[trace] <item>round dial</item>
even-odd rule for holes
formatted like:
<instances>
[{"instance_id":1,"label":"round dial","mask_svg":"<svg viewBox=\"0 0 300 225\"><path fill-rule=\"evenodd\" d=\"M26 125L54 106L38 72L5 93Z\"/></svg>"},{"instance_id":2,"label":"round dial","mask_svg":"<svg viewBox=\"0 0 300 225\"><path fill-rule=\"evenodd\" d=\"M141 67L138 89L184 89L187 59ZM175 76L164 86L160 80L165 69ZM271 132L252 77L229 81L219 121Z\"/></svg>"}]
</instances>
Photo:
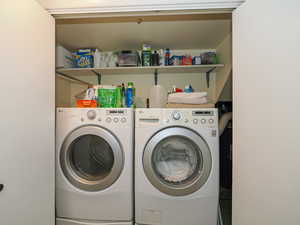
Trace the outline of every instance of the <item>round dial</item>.
<instances>
[{"instance_id":1,"label":"round dial","mask_svg":"<svg viewBox=\"0 0 300 225\"><path fill-rule=\"evenodd\" d=\"M88 119L92 120L96 118L96 111L94 110L89 110L87 113L87 115Z\"/></svg>"},{"instance_id":2,"label":"round dial","mask_svg":"<svg viewBox=\"0 0 300 225\"><path fill-rule=\"evenodd\" d=\"M172 115L174 120L180 120L181 119L181 115L180 112L175 111L175 113L174 111Z\"/></svg>"}]
</instances>

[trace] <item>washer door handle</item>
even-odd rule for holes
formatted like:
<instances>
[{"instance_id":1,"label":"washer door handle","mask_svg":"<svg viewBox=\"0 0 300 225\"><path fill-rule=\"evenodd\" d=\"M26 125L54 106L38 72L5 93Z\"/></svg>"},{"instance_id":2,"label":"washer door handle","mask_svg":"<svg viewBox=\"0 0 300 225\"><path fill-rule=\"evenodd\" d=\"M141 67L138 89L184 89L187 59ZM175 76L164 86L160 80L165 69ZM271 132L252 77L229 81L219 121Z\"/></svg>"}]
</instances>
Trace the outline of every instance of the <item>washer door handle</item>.
<instances>
[{"instance_id":1,"label":"washer door handle","mask_svg":"<svg viewBox=\"0 0 300 225\"><path fill-rule=\"evenodd\" d=\"M0 184L0 193L4 188L4 184Z\"/></svg>"}]
</instances>

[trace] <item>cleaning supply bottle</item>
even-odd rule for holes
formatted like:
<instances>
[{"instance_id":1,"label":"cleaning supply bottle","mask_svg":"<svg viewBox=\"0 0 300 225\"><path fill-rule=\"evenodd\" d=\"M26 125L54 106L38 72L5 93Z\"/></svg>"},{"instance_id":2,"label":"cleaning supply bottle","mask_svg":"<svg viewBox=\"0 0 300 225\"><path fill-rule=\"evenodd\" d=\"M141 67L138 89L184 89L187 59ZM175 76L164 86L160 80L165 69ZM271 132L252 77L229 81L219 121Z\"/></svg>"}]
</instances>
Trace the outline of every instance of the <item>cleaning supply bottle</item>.
<instances>
[{"instance_id":1,"label":"cleaning supply bottle","mask_svg":"<svg viewBox=\"0 0 300 225\"><path fill-rule=\"evenodd\" d=\"M150 108L164 108L166 107L167 99L167 92L163 86L159 85L154 85L150 90Z\"/></svg>"},{"instance_id":2,"label":"cleaning supply bottle","mask_svg":"<svg viewBox=\"0 0 300 225\"><path fill-rule=\"evenodd\" d=\"M160 62L160 57L158 53L156 52L158 51L154 51L154 53L152 55L151 65L154 66L159 66Z\"/></svg>"},{"instance_id":3,"label":"cleaning supply bottle","mask_svg":"<svg viewBox=\"0 0 300 225\"><path fill-rule=\"evenodd\" d=\"M121 108L122 106L122 88L121 86L117 86L116 89L116 108Z\"/></svg>"},{"instance_id":4,"label":"cleaning supply bottle","mask_svg":"<svg viewBox=\"0 0 300 225\"><path fill-rule=\"evenodd\" d=\"M193 91L193 89L191 85L186 85L184 89L184 92L187 93L192 93Z\"/></svg>"},{"instance_id":5,"label":"cleaning supply bottle","mask_svg":"<svg viewBox=\"0 0 300 225\"><path fill-rule=\"evenodd\" d=\"M170 50L168 47L165 51L165 66L167 66L171 63L169 63L170 59Z\"/></svg>"},{"instance_id":6,"label":"cleaning supply bottle","mask_svg":"<svg viewBox=\"0 0 300 225\"><path fill-rule=\"evenodd\" d=\"M127 107L130 108L135 108L135 90L133 82L128 82L128 85L126 97Z\"/></svg>"},{"instance_id":7,"label":"cleaning supply bottle","mask_svg":"<svg viewBox=\"0 0 300 225\"><path fill-rule=\"evenodd\" d=\"M122 89L121 87L122 95L122 107L126 107L126 91L124 83L122 83Z\"/></svg>"}]
</instances>

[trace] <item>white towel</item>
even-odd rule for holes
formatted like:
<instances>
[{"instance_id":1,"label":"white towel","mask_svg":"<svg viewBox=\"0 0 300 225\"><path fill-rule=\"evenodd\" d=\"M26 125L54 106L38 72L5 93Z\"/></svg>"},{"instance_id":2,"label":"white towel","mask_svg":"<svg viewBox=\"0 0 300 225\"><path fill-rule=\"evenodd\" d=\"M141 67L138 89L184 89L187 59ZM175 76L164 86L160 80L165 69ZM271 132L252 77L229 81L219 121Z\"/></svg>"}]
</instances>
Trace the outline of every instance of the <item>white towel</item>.
<instances>
[{"instance_id":1,"label":"white towel","mask_svg":"<svg viewBox=\"0 0 300 225\"><path fill-rule=\"evenodd\" d=\"M190 104L205 104L208 102L207 99L207 92L194 92L192 93L177 93L169 94L168 99L168 103L173 103Z\"/></svg>"}]
</instances>

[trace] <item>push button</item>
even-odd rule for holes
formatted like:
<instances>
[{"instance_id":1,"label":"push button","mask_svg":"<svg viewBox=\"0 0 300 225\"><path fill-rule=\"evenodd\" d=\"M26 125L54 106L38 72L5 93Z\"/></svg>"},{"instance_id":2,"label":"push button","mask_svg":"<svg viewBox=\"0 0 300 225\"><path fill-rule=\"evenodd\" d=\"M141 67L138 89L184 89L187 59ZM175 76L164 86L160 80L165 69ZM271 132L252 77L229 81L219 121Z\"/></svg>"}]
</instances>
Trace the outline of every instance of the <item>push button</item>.
<instances>
[{"instance_id":1,"label":"push button","mask_svg":"<svg viewBox=\"0 0 300 225\"><path fill-rule=\"evenodd\" d=\"M117 122L118 124L119 120L118 118L114 118L113 120L116 124Z\"/></svg>"},{"instance_id":2,"label":"push button","mask_svg":"<svg viewBox=\"0 0 300 225\"><path fill-rule=\"evenodd\" d=\"M201 119L201 124L205 124L206 123L206 119Z\"/></svg>"},{"instance_id":3,"label":"push button","mask_svg":"<svg viewBox=\"0 0 300 225\"><path fill-rule=\"evenodd\" d=\"M107 123L109 123L113 120L109 117L107 117L106 120Z\"/></svg>"}]
</instances>

